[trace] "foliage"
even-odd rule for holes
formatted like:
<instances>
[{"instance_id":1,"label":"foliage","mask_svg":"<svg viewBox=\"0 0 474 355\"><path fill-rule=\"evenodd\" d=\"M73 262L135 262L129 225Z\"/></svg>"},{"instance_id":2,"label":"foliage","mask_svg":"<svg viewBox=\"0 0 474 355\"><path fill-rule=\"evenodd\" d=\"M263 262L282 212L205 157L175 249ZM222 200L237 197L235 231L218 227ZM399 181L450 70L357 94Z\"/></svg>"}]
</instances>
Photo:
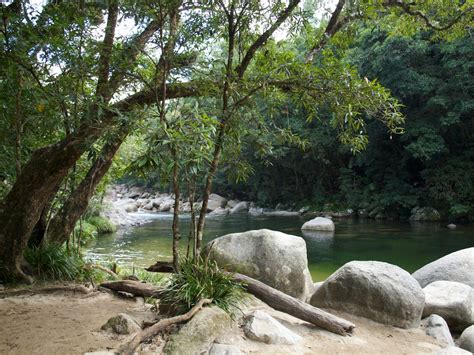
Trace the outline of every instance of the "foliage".
<instances>
[{"instance_id":1,"label":"foliage","mask_svg":"<svg viewBox=\"0 0 474 355\"><path fill-rule=\"evenodd\" d=\"M110 220L104 217L98 216L94 216L88 219L87 218L87 222L92 225L96 228L98 234L107 234L114 233L117 229L117 227L113 224L112 224Z\"/></svg>"},{"instance_id":2,"label":"foliage","mask_svg":"<svg viewBox=\"0 0 474 355\"><path fill-rule=\"evenodd\" d=\"M83 220L80 220L76 225L73 234L74 234L74 238L76 242L80 240L80 244L83 245L87 243L87 242L96 238L98 234L98 231L95 225Z\"/></svg>"},{"instance_id":3,"label":"foliage","mask_svg":"<svg viewBox=\"0 0 474 355\"><path fill-rule=\"evenodd\" d=\"M164 290L165 294L163 301L177 307L184 307L188 310L197 303L200 299L205 298L212 299L215 304L226 312L232 315L237 310L239 310L239 306L246 296L243 285L233 280L232 275L223 271L218 268L217 264L213 261L199 257L196 261L188 259L180 263L180 271L172 275L167 286Z\"/></svg>"},{"instance_id":4,"label":"foliage","mask_svg":"<svg viewBox=\"0 0 474 355\"><path fill-rule=\"evenodd\" d=\"M86 276L84 269L84 262L80 254L73 250L68 250L65 246L49 245L37 248L36 247L27 249L24 254L25 259L32 268L35 274L44 280L48 279L57 280L79 280Z\"/></svg>"}]
</instances>

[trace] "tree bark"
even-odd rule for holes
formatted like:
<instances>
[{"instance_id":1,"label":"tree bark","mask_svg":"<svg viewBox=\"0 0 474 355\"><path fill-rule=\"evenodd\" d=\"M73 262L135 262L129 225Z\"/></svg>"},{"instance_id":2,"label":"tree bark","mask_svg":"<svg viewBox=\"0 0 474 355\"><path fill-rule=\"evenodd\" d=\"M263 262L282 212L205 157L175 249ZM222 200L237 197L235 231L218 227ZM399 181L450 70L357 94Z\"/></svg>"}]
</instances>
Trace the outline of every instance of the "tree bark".
<instances>
[{"instance_id":1,"label":"tree bark","mask_svg":"<svg viewBox=\"0 0 474 355\"><path fill-rule=\"evenodd\" d=\"M128 133L128 127L122 127L120 131L108 142L104 146L99 156L89 170L87 174L81 182L66 200L61 209L52 219L48 229L47 238L47 243L62 244L67 241L80 217L85 213L90 199L93 195L98 185L103 177L108 171L115 155Z\"/></svg>"},{"instance_id":2,"label":"tree bark","mask_svg":"<svg viewBox=\"0 0 474 355\"><path fill-rule=\"evenodd\" d=\"M241 274L233 274L234 281L242 282L247 290L261 300L273 308L313 324L337 334L344 335L352 334L355 325L343 319L328 313L311 305L296 299L257 280Z\"/></svg>"}]
</instances>

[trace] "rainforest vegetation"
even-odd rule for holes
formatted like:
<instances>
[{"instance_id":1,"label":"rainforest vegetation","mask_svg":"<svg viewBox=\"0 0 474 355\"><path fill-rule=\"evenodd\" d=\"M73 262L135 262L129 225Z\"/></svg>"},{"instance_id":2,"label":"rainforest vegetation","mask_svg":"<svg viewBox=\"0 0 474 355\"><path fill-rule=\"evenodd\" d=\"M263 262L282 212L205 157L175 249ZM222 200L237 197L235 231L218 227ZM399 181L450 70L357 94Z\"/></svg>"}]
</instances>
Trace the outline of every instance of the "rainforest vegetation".
<instances>
[{"instance_id":1,"label":"rainforest vegetation","mask_svg":"<svg viewBox=\"0 0 474 355\"><path fill-rule=\"evenodd\" d=\"M438 0L417 3L397 0L319 2L295 0L163 1L49 1L40 6L28 1L16 0L1 4L0 41L0 198L0 279L32 281L23 268L26 248L68 244L75 228L82 227L82 216L96 216L94 195L103 192L108 182L131 181L174 193L176 200L174 211L177 216L180 196L203 200L202 210L196 212L194 253L200 252L208 197L214 191L271 206L278 203L374 211L390 216L406 216L414 206L431 206L439 209L447 219L472 219L474 195L474 67L473 4L471 0L457 2ZM172 226L178 241L179 234L177 223Z\"/></svg>"}]
</instances>

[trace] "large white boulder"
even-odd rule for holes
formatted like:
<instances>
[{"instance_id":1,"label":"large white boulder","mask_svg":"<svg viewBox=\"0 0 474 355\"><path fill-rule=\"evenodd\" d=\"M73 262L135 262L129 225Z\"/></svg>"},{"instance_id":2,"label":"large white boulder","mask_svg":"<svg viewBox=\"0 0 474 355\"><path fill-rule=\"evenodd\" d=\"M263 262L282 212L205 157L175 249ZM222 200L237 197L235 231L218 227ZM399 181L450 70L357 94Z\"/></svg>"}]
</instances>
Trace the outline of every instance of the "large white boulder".
<instances>
[{"instance_id":1,"label":"large white boulder","mask_svg":"<svg viewBox=\"0 0 474 355\"><path fill-rule=\"evenodd\" d=\"M465 329L458 340L459 347L463 349L467 350L473 353L474 353L474 325L471 325L471 326Z\"/></svg>"},{"instance_id":2,"label":"large white boulder","mask_svg":"<svg viewBox=\"0 0 474 355\"><path fill-rule=\"evenodd\" d=\"M210 258L216 261L218 265L232 271L238 272L257 279L266 284L299 299L305 300L312 289L313 285L308 266L306 244L303 238L265 229L225 235L207 244L207 248L211 248Z\"/></svg>"},{"instance_id":3,"label":"large white boulder","mask_svg":"<svg viewBox=\"0 0 474 355\"><path fill-rule=\"evenodd\" d=\"M415 272L412 275L420 284L423 288L432 282L441 280L459 282L474 287L474 247L464 249L451 253L426 265Z\"/></svg>"},{"instance_id":4,"label":"large white boulder","mask_svg":"<svg viewBox=\"0 0 474 355\"><path fill-rule=\"evenodd\" d=\"M433 314L428 317L422 320L421 326L425 329L425 333L433 338L438 340L446 346L453 346L455 345L451 334L448 326L446 322L443 318L435 314Z\"/></svg>"},{"instance_id":5,"label":"large white boulder","mask_svg":"<svg viewBox=\"0 0 474 355\"><path fill-rule=\"evenodd\" d=\"M414 278L407 272L397 266L382 262L372 261L353 261L344 265L329 277L315 292L311 298L310 302L313 306L333 309L342 311L371 319L377 322L403 328L413 328L419 325L425 301L423 291Z\"/></svg>"},{"instance_id":6,"label":"large white boulder","mask_svg":"<svg viewBox=\"0 0 474 355\"><path fill-rule=\"evenodd\" d=\"M215 194L210 194L208 202L207 211L207 212L211 212L220 207L223 208L225 207L227 203L227 199L219 195Z\"/></svg>"},{"instance_id":7,"label":"large white boulder","mask_svg":"<svg viewBox=\"0 0 474 355\"><path fill-rule=\"evenodd\" d=\"M299 342L302 338L297 334L293 332L262 310L256 310L246 317L243 329L246 336L251 339L269 344L280 344L293 345Z\"/></svg>"},{"instance_id":8,"label":"large white boulder","mask_svg":"<svg viewBox=\"0 0 474 355\"><path fill-rule=\"evenodd\" d=\"M230 210L231 215L232 214L242 212L247 212L249 208L249 203L245 201L243 201L238 203Z\"/></svg>"},{"instance_id":9,"label":"large white boulder","mask_svg":"<svg viewBox=\"0 0 474 355\"><path fill-rule=\"evenodd\" d=\"M444 318L450 327L455 329L464 328L471 323L472 315L472 288L469 286L461 283L448 281L435 281L427 286L423 289L425 296L425 307L423 313L424 317L432 314L436 314Z\"/></svg>"},{"instance_id":10,"label":"large white boulder","mask_svg":"<svg viewBox=\"0 0 474 355\"><path fill-rule=\"evenodd\" d=\"M331 219L322 217L317 217L304 223L301 229L304 230L330 231L334 231L335 229L334 223Z\"/></svg>"}]
</instances>

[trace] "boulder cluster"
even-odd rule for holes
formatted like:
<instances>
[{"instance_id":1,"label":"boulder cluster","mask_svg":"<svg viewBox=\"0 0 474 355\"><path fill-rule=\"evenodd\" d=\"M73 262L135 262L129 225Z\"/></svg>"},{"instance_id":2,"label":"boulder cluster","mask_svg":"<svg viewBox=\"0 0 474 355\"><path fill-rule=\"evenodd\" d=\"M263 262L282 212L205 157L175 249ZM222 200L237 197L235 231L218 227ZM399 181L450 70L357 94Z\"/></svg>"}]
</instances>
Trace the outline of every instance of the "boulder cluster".
<instances>
[{"instance_id":1,"label":"boulder cluster","mask_svg":"<svg viewBox=\"0 0 474 355\"><path fill-rule=\"evenodd\" d=\"M212 241L206 247L209 257L224 269L244 274L316 307L362 317L390 326L407 329L420 328L442 347L437 354L468 354L474 351L474 248L460 250L434 261L411 274L399 267L388 263L376 261L356 261L348 262L323 281L313 284L308 267L306 245L303 238L267 229L225 235ZM237 318L232 319L222 310L215 306L205 308L169 338L163 350L164 354L243 354L238 345L244 339L255 342L285 346L301 346L304 334L300 334L283 320L275 316L274 311L258 299L252 297L243 306ZM107 322L101 329L119 334L130 334L140 329L139 325L126 314L120 314ZM240 339L233 339L230 334L239 334ZM328 222L323 220L322 228L328 228ZM308 224L317 229L317 222Z\"/></svg>"},{"instance_id":2,"label":"boulder cluster","mask_svg":"<svg viewBox=\"0 0 474 355\"><path fill-rule=\"evenodd\" d=\"M222 267L248 275L297 298L308 301L311 305L326 309L339 311L367 318L380 323L406 329L422 327L427 334L437 339L447 347L460 346L455 351L462 353L460 348L474 352L474 247L452 253L425 266L411 274L399 267L388 263L376 261L354 261L344 264L324 281L313 285L309 273L304 239L299 237L265 229L227 235L213 240L210 256ZM317 228L320 219L304 225ZM266 317L258 314L252 318L257 323ZM331 225L326 221L320 224L323 231ZM452 333L460 335L455 343ZM278 329L277 325L270 328Z\"/></svg>"}]
</instances>

